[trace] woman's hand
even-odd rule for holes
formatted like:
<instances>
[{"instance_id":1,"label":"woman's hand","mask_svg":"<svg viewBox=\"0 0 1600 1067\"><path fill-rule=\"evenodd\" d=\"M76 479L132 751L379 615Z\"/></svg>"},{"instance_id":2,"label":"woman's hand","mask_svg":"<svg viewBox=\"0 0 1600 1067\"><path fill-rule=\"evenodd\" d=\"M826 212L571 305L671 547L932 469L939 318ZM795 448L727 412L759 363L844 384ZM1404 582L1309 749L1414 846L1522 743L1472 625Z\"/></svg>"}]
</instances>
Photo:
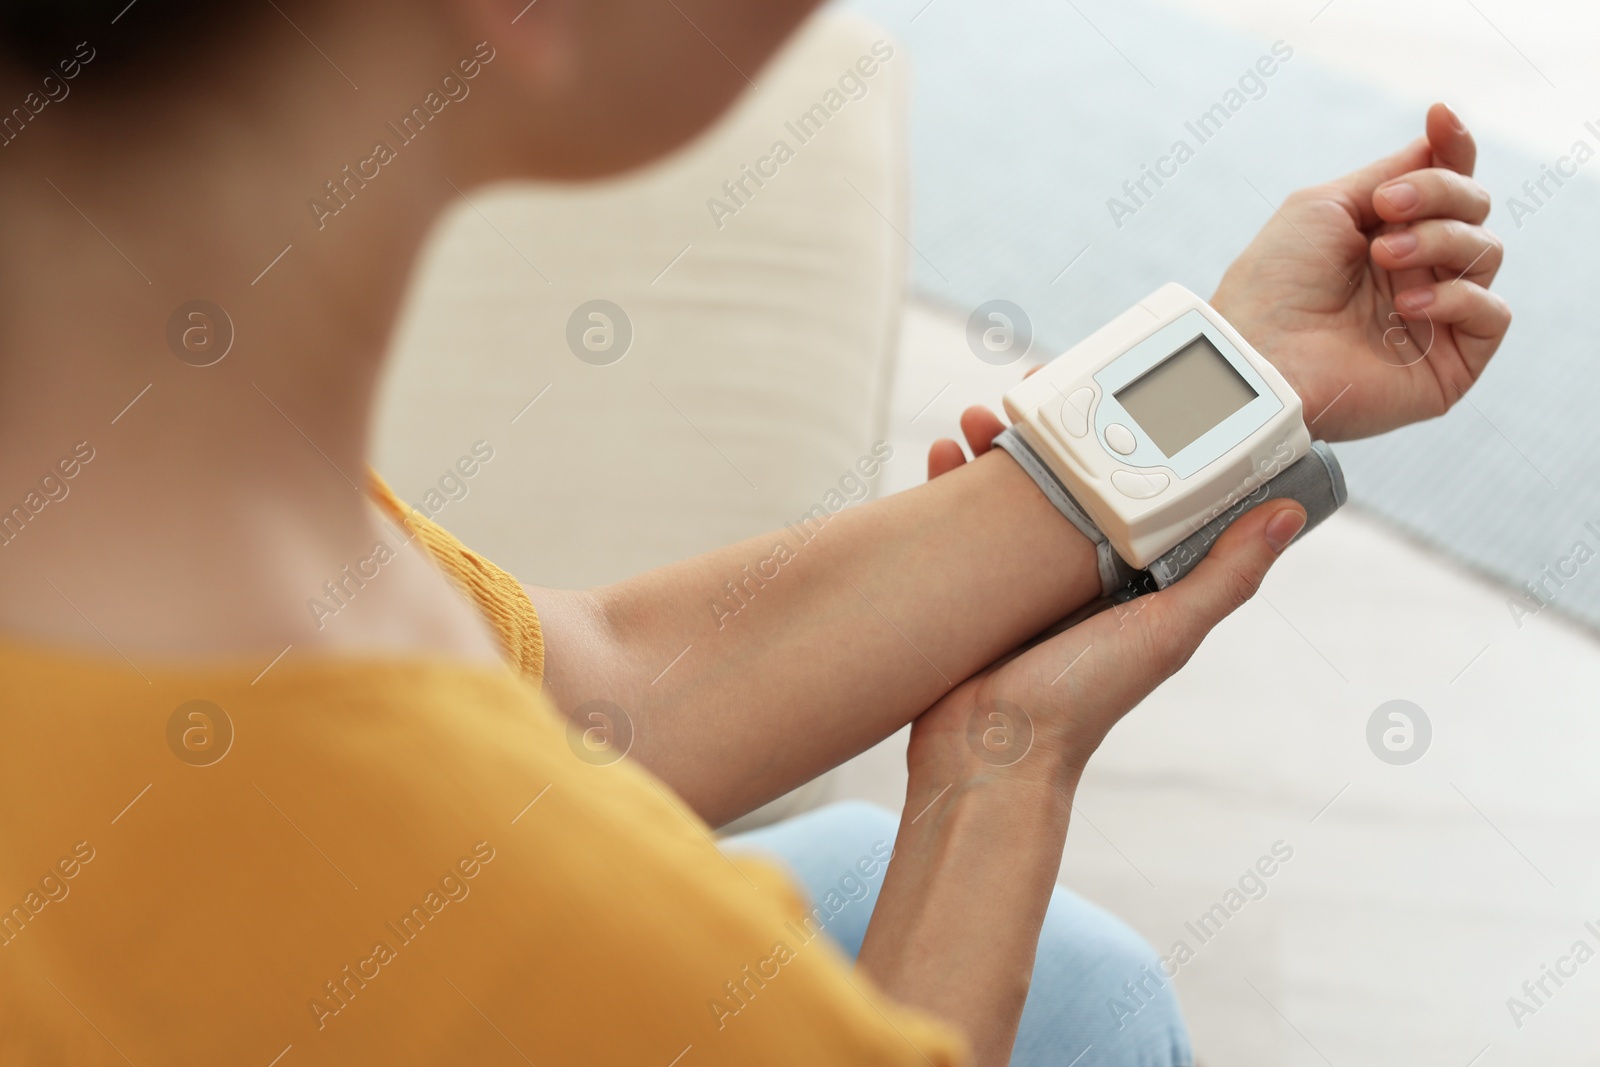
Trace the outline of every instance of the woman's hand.
<instances>
[{"instance_id":1,"label":"woman's hand","mask_svg":"<svg viewBox=\"0 0 1600 1067\"><path fill-rule=\"evenodd\" d=\"M952 720L968 716L969 743L986 749L979 762L994 766L1022 756L1015 746L1034 743L1032 716L1018 696L1037 689L1037 672L1049 673L1042 692L1056 700L1070 693L1075 702L1071 716L1048 718L1049 735L1041 739L1047 758L1036 762L1041 766L1062 760L1080 767L1117 719L1186 662L1205 634L1254 592L1267 568L1304 525L1305 511L1294 501L1277 501L1257 508L1234 524L1208 555L1202 580L1190 585L1200 568L1169 589L1106 611L1039 645L999 662L967 680L917 720L911 740L914 751L920 737L950 732ZM971 406L962 413L958 424L974 458L988 452L1005 425L985 406ZM927 461L930 481L968 462L960 443L946 437L932 444ZM1091 663L1089 652L1098 635L1102 645L1097 662ZM1232 534L1248 522L1254 533Z\"/></svg>"},{"instance_id":2,"label":"woman's hand","mask_svg":"<svg viewBox=\"0 0 1600 1067\"><path fill-rule=\"evenodd\" d=\"M1477 381L1512 322L1508 304L1489 289L1504 257L1501 241L1482 225L1492 206L1488 192L1471 177L1477 159L1474 139L1449 108L1438 103L1427 112L1426 135L1395 154L1335 181L1294 192L1226 272L1211 302L1281 372L1302 398L1306 421L1314 437L1334 441L1377 434L1445 413ZM985 450L1002 425L985 409L969 409L961 423L975 454ZM964 458L956 442L942 439L930 452L930 477L960 466Z\"/></svg>"},{"instance_id":3,"label":"woman's hand","mask_svg":"<svg viewBox=\"0 0 1600 1067\"><path fill-rule=\"evenodd\" d=\"M889 869L859 957L859 967L894 997L943 1017L966 1033L977 1065L1000 1067L1008 1062L1029 983L1039 932L1058 875L1077 781L1088 758L1116 722L1188 659L1209 631L1255 592L1275 558L1304 523L1304 512L1293 501L1264 503L1232 524L1197 568L1172 587L1096 616L961 683L914 722L909 748L907 802Z\"/></svg>"},{"instance_id":4,"label":"woman's hand","mask_svg":"<svg viewBox=\"0 0 1600 1067\"><path fill-rule=\"evenodd\" d=\"M1477 153L1473 138L1450 109L1437 103L1428 112L1425 136L1394 155L1330 183L1294 192L1226 273L1211 302L1282 373L1301 396L1312 435L1332 441L1367 436L1443 414L1471 387L1498 347L1512 320L1507 303L1488 289L1502 261L1502 244L1483 224L1492 204L1486 190L1471 178Z\"/></svg>"},{"instance_id":5,"label":"woman's hand","mask_svg":"<svg viewBox=\"0 0 1600 1067\"><path fill-rule=\"evenodd\" d=\"M1206 635L1224 618L1254 595L1271 564L1305 524L1305 512L1296 502L1279 500L1260 505L1233 524L1194 571L1171 587L1101 613L970 678L923 714L914 724L908 756L912 780L936 789L947 783L966 784L1000 777L1071 789L1085 763L1117 720L1186 663Z\"/></svg>"}]
</instances>

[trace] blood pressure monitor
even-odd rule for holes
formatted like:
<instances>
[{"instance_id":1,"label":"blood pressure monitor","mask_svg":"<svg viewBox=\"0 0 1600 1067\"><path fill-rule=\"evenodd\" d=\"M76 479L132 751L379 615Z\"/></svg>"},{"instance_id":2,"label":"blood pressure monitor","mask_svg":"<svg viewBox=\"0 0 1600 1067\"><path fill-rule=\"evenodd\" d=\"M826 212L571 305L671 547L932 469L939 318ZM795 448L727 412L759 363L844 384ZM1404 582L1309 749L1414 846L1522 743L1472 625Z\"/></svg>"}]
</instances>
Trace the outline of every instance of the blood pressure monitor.
<instances>
[{"instance_id":1,"label":"blood pressure monitor","mask_svg":"<svg viewBox=\"0 0 1600 1067\"><path fill-rule=\"evenodd\" d=\"M1212 307L1181 285L1168 283L1007 392L1003 402L1013 427L996 442L1023 465L1069 519L1111 551L1102 555L1102 574L1109 586L1164 561L1164 555L1211 527L1211 541L1239 514L1272 495L1302 495L1309 489L1307 528L1344 502L1344 483L1330 449L1313 443L1303 419L1301 400L1283 377ZM1315 461L1297 477L1293 493L1269 491L1270 483L1305 457ZM1178 573L1188 570L1210 544L1204 540Z\"/></svg>"}]
</instances>

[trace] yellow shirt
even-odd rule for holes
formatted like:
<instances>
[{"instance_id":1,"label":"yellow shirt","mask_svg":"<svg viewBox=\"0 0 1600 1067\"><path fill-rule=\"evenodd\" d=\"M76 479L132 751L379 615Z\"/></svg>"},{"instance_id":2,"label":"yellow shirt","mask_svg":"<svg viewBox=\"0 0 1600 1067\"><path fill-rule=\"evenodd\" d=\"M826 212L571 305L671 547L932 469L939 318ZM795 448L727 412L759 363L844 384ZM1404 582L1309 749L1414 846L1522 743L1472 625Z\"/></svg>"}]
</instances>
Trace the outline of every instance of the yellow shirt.
<instances>
[{"instance_id":1,"label":"yellow shirt","mask_svg":"<svg viewBox=\"0 0 1600 1067\"><path fill-rule=\"evenodd\" d=\"M631 760L597 765L529 682L543 667L537 620L519 586L417 516L407 525L495 621L518 672L437 662L286 657L265 672L255 663L129 668L122 660L0 644L4 758L0 792L0 1064L258 1065L367 1064L557 1065L956 1064L963 1053L951 1031L884 998L804 918L803 903L781 875L761 863L723 857L703 822ZM379 483L374 494L392 510L400 507Z\"/></svg>"}]
</instances>

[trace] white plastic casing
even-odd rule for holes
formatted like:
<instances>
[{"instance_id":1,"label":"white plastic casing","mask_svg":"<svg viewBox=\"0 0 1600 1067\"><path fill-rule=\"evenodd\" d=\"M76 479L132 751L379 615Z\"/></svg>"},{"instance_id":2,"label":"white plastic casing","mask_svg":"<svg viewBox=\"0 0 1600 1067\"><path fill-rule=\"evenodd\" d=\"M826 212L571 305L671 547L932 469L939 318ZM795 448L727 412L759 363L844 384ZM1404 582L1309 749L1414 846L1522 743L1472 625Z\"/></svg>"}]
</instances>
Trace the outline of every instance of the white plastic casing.
<instances>
[{"instance_id":1,"label":"white plastic casing","mask_svg":"<svg viewBox=\"0 0 1600 1067\"><path fill-rule=\"evenodd\" d=\"M1305 454L1311 445L1299 397L1280 374L1211 306L1181 285L1168 283L1006 393L1003 406L1017 431L1059 477L1123 559L1141 569ZM1203 334L1258 395L1171 456L1166 455L1113 395Z\"/></svg>"}]
</instances>

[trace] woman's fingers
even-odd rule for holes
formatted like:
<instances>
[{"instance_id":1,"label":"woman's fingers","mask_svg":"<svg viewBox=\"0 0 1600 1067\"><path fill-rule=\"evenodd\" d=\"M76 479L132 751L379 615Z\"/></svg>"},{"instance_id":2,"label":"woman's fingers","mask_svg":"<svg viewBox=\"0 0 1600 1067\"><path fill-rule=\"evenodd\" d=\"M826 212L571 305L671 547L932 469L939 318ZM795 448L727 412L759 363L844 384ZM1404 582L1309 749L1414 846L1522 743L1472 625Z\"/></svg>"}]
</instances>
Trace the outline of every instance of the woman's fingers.
<instances>
[{"instance_id":1,"label":"woman's fingers","mask_svg":"<svg viewBox=\"0 0 1600 1067\"><path fill-rule=\"evenodd\" d=\"M1016 702L1030 715L1048 743L1085 760L1119 719L1186 663L1205 637L1221 620L1255 594L1281 550L1304 527L1305 511L1293 501L1271 500L1236 521L1213 546L1206 559L1174 586L1102 612L1033 648L994 675L992 695Z\"/></svg>"},{"instance_id":2,"label":"woman's fingers","mask_svg":"<svg viewBox=\"0 0 1600 1067\"><path fill-rule=\"evenodd\" d=\"M961 428L973 455L982 455L990 449L993 441L1005 428L1000 419L988 408L981 406L972 406L963 412L960 419Z\"/></svg>"},{"instance_id":3,"label":"woman's fingers","mask_svg":"<svg viewBox=\"0 0 1600 1067\"><path fill-rule=\"evenodd\" d=\"M1005 424L987 407L975 405L962 412L959 422L964 437L973 456L983 455L991 449L994 439L1005 430ZM940 439L931 446L928 459L929 478L931 479L963 465L967 460L958 443L950 439ZM1042 369L1043 364L1031 368L1024 373L1025 378Z\"/></svg>"},{"instance_id":4,"label":"woman's fingers","mask_svg":"<svg viewBox=\"0 0 1600 1067\"><path fill-rule=\"evenodd\" d=\"M1500 239L1480 225L1491 209L1488 191L1471 177L1476 161L1476 143L1457 116L1441 103L1430 109L1426 126L1434 166L1398 176L1376 188L1371 201L1378 215L1389 224L1410 223L1373 239L1371 250L1374 264L1391 272L1398 290L1394 296L1395 311L1415 324L1422 324L1424 352L1433 351L1435 331L1448 331L1460 356L1459 362L1449 355L1433 359L1449 406L1475 381L1499 346L1512 320L1506 301L1488 291L1504 258Z\"/></svg>"},{"instance_id":5,"label":"woman's fingers","mask_svg":"<svg viewBox=\"0 0 1600 1067\"><path fill-rule=\"evenodd\" d=\"M1475 168L1476 146L1470 133L1450 109L1441 103L1430 108L1426 118L1426 136L1418 138L1398 151L1334 181L1331 185L1349 198L1358 228L1365 229L1394 217L1381 204L1375 193L1379 187L1390 185L1411 173L1431 167L1469 177Z\"/></svg>"},{"instance_id":6,"label":"woman's fingers","mask_svg":"<svg viewBox=\"0 0 1600 1067\"><path fill-rule=\"evenodd\" d=\"M949 438L936 440L930 448L928 459L928 478L931 480L958 468L966 462L966 457L959 443Z\"/></svg>"},{"instance_id":7,"label":"woman's fingers","mask_svg":"<svg viewBox=\"0 0 1600 1067\"><path fill-rule=\"evenodd\" d=\"M1436 269L1485 287L1492 282L1503 260L1504 248L1499 238L1486 228L1451 219L1429 219L1377 236L1372 243L1373 260L1382 268L1392 271Z\"/></svg>"},{"instance_id":8,"label":"woman's fingers","mask_svg":"<svg viewBox=\"0 0 1600 1067\"><path fill-rule=\"evenodd\" d=\"M1456 326L1456 330L1477 338L1496 339L1502 337L1509 327L1512 316L1508 303L1497 294L1475 283L1463 279L1458 281L1444 281L1401 292L1395 296L1395 308L1406 318Z\"/></svg>"},{"instance_id":9,"label":"woman's fingers","mask_svg":"<svg viewBox=\"0 0 1600 1067\"><path fill-rule=\"evenodd\" d=\"M1333 181L1330 186L1347 197L1358 227L1364 230L1383 221L1373 210L1374 192L1378 186L1407 173L1428 165L1432 157L1432 150L1427 138L1419 137L1397 152Z\"/></svg>"},{"instance_id":10,"label":"woman's fingers","mask_svg":"<svg viewBox=\"0 0 1600 1067\"><path fill-rule=\"evenodd\" d=\"M981 455L990 450L993 440L1004 430L1004 425L993 412L983 406L973 406L964 411L960 418L961 429L973 456ZM960 467L968 460L959 443L952 439L945 438L937 441L930 447L928 459L928 477L932 479Z\"/></svg>"},{"instance_id":11,"label":"woman's fingers","mask_svg":"<svg viewBox=\"0 0 1600 1067\"><path fill-rule=\"evenodd\" d=\"M1467 381L1445 381L1448 403L1453 404L1477 378L1497 349L1510 325L1513 316L1506 300L1485 288L1464 278L1405 290L1395 295L1395 310L1407 319L1420 324L1420 341L1426 354L1434 345L1433 332L1450 329L1465 364ZM1412 334L1418 334L1418 327L1413 327Z\"/></svg>"},{"instance_id":12,"label":"woman's fingers","mask_svg":"<svg viewBox=\"0 0 1600 1067\"><path fill-rule=\"evenodd\" d=\"M1483 222L1492 207L1489 192L1473 178L1442 167L1430 167L1409 172L1377 187L1372 196L1373 207L1379 217L1388 222L1405 222L1429 218L1453 218L1476 224Z\"/></svg>"},{"instance_id":13,"label":"woman's fingers","mask_svg":"<svg viewBox=\"0 0 1600 1067\"><path fill-rule=\"evenodd\" d=\"M1305 509L1293 501L1273 500L1256 507L1231 525L1201 562L1187 576L1167 589L1150 595L1150 603L1139 613L1154 647L1152 653L1163 678L1180 668L1214 627L1255 594L1273 563L1293 538L1305 527Z\"/></svg>"},{"instance_id":14,"label":"woman's fingers","mask_svg":"<svg viewBox=\"0 0 1600 1067\"><path fill-rule=\"evenodd\" d=\"M1427 136L1433 153L1434 165L1469 176L1474 172L1477 151L1474 139L1464 124L1448 106L1437 102L1429 110L1426 123Z\"/></svg>"}]
</instances>

